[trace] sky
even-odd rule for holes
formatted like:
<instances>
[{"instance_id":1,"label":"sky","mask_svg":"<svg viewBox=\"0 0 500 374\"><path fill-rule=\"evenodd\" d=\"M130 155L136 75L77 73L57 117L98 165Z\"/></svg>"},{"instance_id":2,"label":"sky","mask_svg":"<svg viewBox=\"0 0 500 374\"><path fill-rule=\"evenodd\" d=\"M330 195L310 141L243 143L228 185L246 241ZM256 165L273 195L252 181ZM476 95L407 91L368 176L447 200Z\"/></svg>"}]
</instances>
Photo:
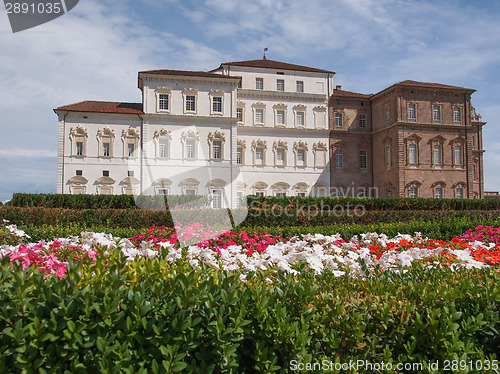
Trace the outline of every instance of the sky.
<instances>
[{"instance_id":1,"label":"sky","mask_svg":"<svg viewBox=\"0 0 500 374\"><path fill-rule=\"evenodd\" d=\"M500 191L500 174L496 171L500 162L500 129L496 121L500 116L499 94L500 90L500 2L495 0L470 1L462 0L196 0L80 0L79 4L67 14L40 26L13 34L4 7L0 5L0 201L9 200L14 192L37 193L56 193L57 163L57 117L52 110L57 107L85 100L140 102L141 98L137 83L137 71L154 69L212 70L224 62L262 58L264 48L269 59L335 71L334 83L346 90L364 93L376 93L399 81L412 80L440 83L476 89L471 102L487 124L483 132L484 145L485 191Z\"/></svg>"}]
</instances>

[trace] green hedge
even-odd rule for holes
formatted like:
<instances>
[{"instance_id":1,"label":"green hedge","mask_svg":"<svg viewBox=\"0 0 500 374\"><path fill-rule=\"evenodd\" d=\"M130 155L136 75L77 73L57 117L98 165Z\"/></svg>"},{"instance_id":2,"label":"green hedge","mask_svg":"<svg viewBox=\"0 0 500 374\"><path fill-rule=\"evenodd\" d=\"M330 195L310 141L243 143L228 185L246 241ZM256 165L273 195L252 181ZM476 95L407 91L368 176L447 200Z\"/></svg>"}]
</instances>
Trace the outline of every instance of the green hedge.
<instances>
[{"instance_id":1,"label":"green hedge","mask_svg":"<svg viewBox=\"0 0 500 374\"><path fill-rule=\"evenodd\" d=\"M237 276L207 269L192 272L187 264L172 265L161 259L126 262L122 255L115 253L106 262L100 260L93 269L74 265L62 281L56 277L44 281L43 275L24 271L17 265L11 270L6 256L0 265L0 372L81 373L97 372L116 373L169 373L178 372L201 373L287 373L292 371L293 360L304 363L320 363L324 360L340 363L359 360L375 363L422 363L449 360L492 362L497 359L500 342L500 279L498 273L483 271L424 270L417 267L402 275L387 273L368 280L336 278L329 274L314 276L311 272L292 277L282 276L270 283L263 280L266 274L260 273L252 280L242 283ZM419 373L433 372L424 367ZM353 374L357 370L341 371ZM359 367L357 372L368 372Z\"/></svg>"},{"instance_id":2,"label":"green hedge","mask_svg":"<svg viewBox=\"0 0 500 374\"><path fill-rule=\"evenodd\" d=\"M331 210L335 207L346 209L362 205L365 210L433 210L437 209L456 210L500 210L500 199L444 199L420 198L416 199L408 198L373 198L339 197L263 197L249 196L247 200L249 208L268 208L273 206L290 207L309 209ZM23 207L69 208L80 209L108 208L115 209L130 209L139 206L143 208L153 208L159 204L163 206L167 199L171 209L174 209L180 205L195 201L209 203L209 198L201 196L170 196L166 197L160 196L149 196L113 195L108 196L98 195L72 195L50 194L27 194L15 193L9 205Z\"/></svg>"}]
</instances>

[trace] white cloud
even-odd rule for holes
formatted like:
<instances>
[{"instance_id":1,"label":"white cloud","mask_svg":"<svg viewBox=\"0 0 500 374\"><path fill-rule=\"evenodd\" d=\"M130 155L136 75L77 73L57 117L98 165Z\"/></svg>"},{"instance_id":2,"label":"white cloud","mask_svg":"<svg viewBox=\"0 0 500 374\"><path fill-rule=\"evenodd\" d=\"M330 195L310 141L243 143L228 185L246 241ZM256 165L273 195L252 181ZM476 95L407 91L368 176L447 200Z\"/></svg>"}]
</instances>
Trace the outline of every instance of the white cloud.
<instances>
[{"instance_id":1,"label":"white cloud","mask_svg":"<svg viewBox=\"0 0 500 374\"><path fill-rule=\"evenodd\" d=\"M10 149L0 149L0 157L10 158L53 158L57 157L57 150L40 150L28 149L12 148Z\"/></svg>"}]
</instances>

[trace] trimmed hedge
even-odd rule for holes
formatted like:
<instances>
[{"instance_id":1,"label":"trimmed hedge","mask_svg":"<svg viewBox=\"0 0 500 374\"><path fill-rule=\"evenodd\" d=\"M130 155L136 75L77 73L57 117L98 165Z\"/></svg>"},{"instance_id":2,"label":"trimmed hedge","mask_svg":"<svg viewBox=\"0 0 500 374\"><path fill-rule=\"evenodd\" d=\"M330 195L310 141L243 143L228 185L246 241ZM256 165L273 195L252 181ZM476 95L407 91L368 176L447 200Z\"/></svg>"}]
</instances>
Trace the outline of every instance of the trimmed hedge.
<instances>
[{"instance_id":1,"label":"trimmed hedge","mask_svg":"<svg viewBox=\"0 0 500 374\"><path fill-rule=\"evenodd\" d=\"M237 276L209 269L194 271L185 263L173 265L162 259L127 262L118 251L105 261L99 261L93 268L74 265L65 278L43 279L43 274L24 271L17 265L10 269L8 256L3 259L0 270L0 372L82 373L95 372L120 373L163 373L186 372L251 373L292 372L293 359L303 363L320 363L324 360L340 363L363 360L374 363L422 363L449 360L492 362L496 360L500 343L500 275L491 271L473 271L425 270L417 266L404 274L385 273L368 280L335 277L328 273L315 276L310 272L291 277L280 277L270 283L264 280L266 273L257 273L257 278L242 283ZM433 372L424 366L419 372ZM341 372L355 373L356 369Z\"/></svg>"},{"instance_id":2,"label":"trimmed hedge","mask_svg":"<svg viewBox=\"0 0 500 374\"><path fill-rule=\"evenodd\" d=\"M274 206L289 207L300 207L306 209L331 210L335 207L346 209L352 209L358 205L362 205L367 210L433 210L437 209L456 210L500 210L500 199L443 199L421 198L414 199L410 198L371 198L349 197L264 197L248 196L247 200L249 208L270 208ZM187 204L193 201L203 201L209 204L209 198L202 196L152 196L112 195L107 196L101 195L72 195L50 194L26 194L16 193L8 205L22 207L70 208L79 209L109 208L114 209L131 209L139 206L145 210L168 202L171 210L183 204Z\"/></svg>"}]
</instances>

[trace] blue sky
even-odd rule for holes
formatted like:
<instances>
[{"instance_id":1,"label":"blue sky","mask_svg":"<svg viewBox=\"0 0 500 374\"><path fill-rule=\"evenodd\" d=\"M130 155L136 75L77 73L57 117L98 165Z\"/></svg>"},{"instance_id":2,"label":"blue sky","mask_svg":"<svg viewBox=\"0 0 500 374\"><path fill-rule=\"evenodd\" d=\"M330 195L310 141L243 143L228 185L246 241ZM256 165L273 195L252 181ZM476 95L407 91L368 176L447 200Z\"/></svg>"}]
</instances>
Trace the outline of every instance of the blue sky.
<instances>
[{"instance_id":1,"label":"blue sky","mask_svg":"<svg viewBox=\"0 0 500 374\"><path fill-rule=\"evenodd\" d=\"M140 92L137 88L137 71L157 68L195 70L212 70L222 62L261 58L264 47L268 47L267 58L330 70L337 72L334 81L347 90L365 93L375 93L397 82L408 79L440 83L474 88L473 104L488 124L484 128L486 190L500 190L500 176L496 168L500 161L500 130L497 124L500 113L499 93L500 89L500 1L333 0L196 0L80 0L79 4L69 13L44 25L20 33L12 34L5 11L0 11L0 182L0 201L9 199L14 192L56 192L57 119L52 110L59 106L85 100L140 101Z\"/></svg>"}]
</instances>

